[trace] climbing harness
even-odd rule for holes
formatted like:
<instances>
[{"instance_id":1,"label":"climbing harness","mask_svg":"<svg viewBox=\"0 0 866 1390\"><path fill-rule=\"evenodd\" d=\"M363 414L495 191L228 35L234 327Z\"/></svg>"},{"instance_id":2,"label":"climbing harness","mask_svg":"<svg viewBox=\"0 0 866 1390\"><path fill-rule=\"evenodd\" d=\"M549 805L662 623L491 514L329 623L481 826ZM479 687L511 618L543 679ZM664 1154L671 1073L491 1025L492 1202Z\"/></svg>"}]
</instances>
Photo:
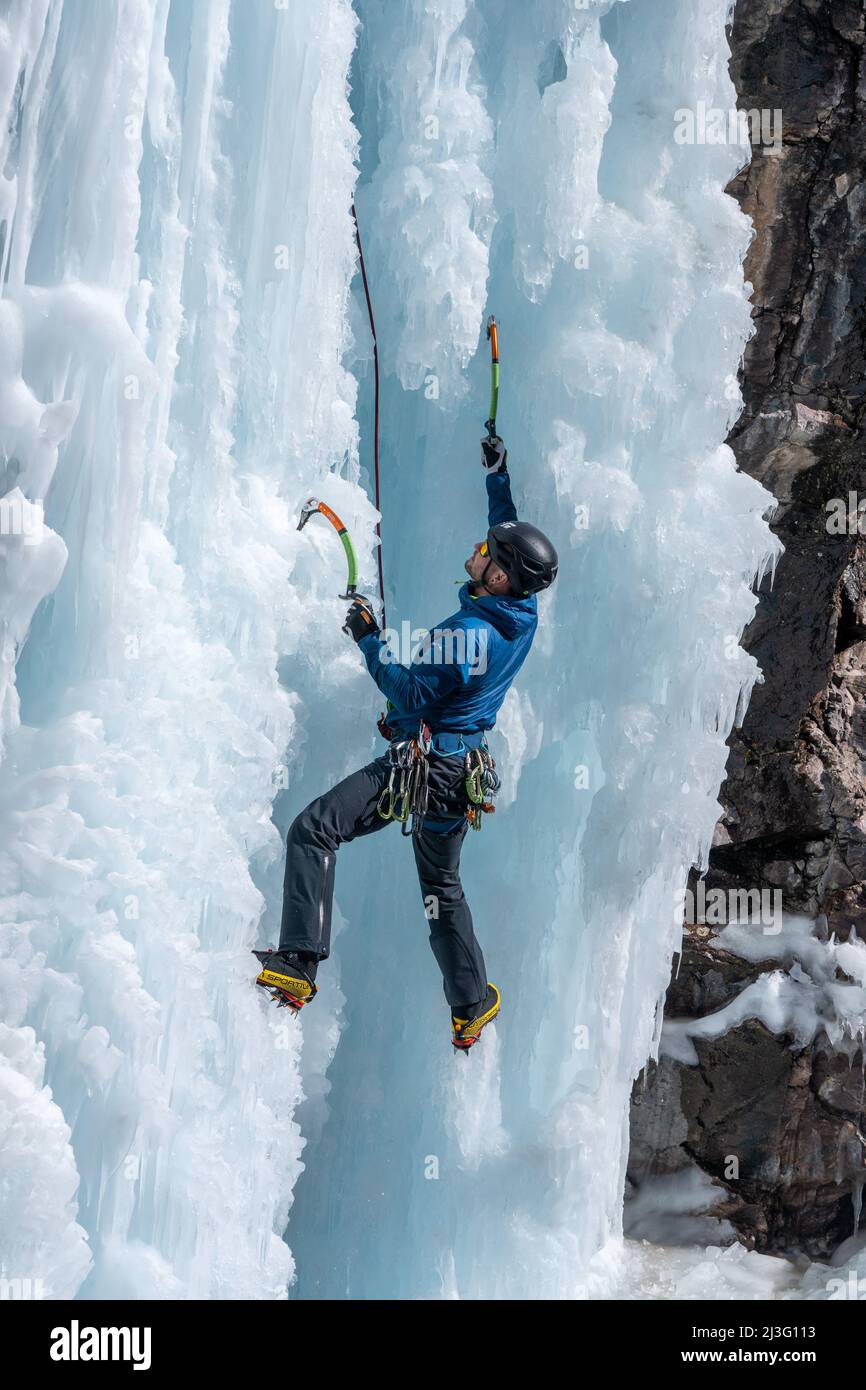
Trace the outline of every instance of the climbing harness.
<instances>
[{"instance_id":1,"label":"climbing harness","mask_svg":"<svg viewBox=\"0 0 866 1390\"><path fill-rule=\"evenodd\" d=\"M389 746L389 775L377 803L377 813L383 821L395 820L401 824L401 834L408 835L419 828L427 809L429 790L428 784L429 772L428 758L431 746L431 735L428 726L422 722L417 737L413 739L395 740ZM406 829L411 815L414 825Z\"/></svg>"},{"instance_id":2,"label":"climbing harness","mask_svg":"<svg viewBox=\"0 0 866 1390\"><path fill-rule=\"evenodd\" d=\"M499 363L498 328L495 318L492 314L487 321L487 335L491 348L491 386L489 416L485 423L489 438L493 439L496 435L496 418L498 405L499 383Z\"/></svg>"},{"instance_id":3,"label":"climbing harness","mask_svg":"<svg viewBox=\"0 0 866 1390\"><path fill-rule=\"evenodd\" d=\"M429 758L432 751L440 756L464 755L464 787L469 804L465 817L472 829L481 830L482 813L494 813L493 799L502 784L483 736L446 733L434 735L422 720L418 735L411 739L394 739L388 747L389 773L377 803L377 814L385 821L394 820L401 824L403 834L407 835L420 830L427 812L429 797ZM472 746L467 746L463 739L472 739ZM411 816L412 826L407 828Z\"/></svg>"},{"instance_id":4,"label":"climbing harness","mask_svg":"<svg viewBox=\"0 0 866 1390\"><path fill-rule=\"evenodd\" d=\"M486 746L482 745L476 748L467 750L464 759L464 785L470 805L467 812L467 820L473 830L480 831L482 827L482 813L494 813L496 808L491 799L500 789L501 781L495 770L495 763Z\"/></svg>"},{"instance_id":5,"label":"climbing harness","mask_svg":"<svg viewBox=\"0 0 866 1390\"><path fill-rule=\"evenodd\" d=\"M336 530L343 545L348 565L348 580L346 592L338 596L349 601L356 596L358 571L356 553L349 532L337 514L325 503L310 497L302 507L297 529L302 530L312 516L318 513L324 516Z\"/></svg>"}]
</instances>

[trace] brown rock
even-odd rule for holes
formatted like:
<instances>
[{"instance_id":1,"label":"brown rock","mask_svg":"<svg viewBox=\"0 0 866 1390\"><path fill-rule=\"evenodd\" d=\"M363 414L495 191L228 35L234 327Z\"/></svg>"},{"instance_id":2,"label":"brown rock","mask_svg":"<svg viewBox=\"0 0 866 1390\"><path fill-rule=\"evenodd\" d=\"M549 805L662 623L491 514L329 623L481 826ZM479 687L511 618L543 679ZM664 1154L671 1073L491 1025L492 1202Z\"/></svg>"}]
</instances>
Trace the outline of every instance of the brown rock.
<instances>
[{"instance_id":1,"label":"brown rock","mask_svg":"<svg viewBox=\"0 0 866 1390\"><path fill-rule=\"evenodd\" d=\"M771 488L779 502L771 523L786 547L774 580L766 579L744 643L764 672L740 728L733 733L721 801L724 813L710 853L707 887L782 889L785 913L813 917L818 935L866 936L866 540L857 523L866 512L864 410L866 387L866 76L863 5L857 0L737 0L731 32L731 69L741 109L782 108L784 133L780 158L758 151L729 187L756 226L744 268L753 288L754 336L746 347L741 378L745 408L729 439L740 467ZM732 1222L746 1245L824 1258L854 1231L855 1200L866 1174L863 1050L835 1050L824 1035L799 1052L752 1020L713 1042L699 1041L697 1067L666 1063L665 1086L651 1106L633 1108L634 1182L652 1156L653 1134L664 1135L666 1172L695 1162L730 1192ZM697 1017L720 1008L767 968L724 956L690 931L665 1007L668 1017ZM841 534L828 529L829 517L840 512L848 519ZM731 1158L737 1158L738 1177L725 1176ZM677 1113L666 1125L665 1106Z\"/></svg>"}]
</instances>

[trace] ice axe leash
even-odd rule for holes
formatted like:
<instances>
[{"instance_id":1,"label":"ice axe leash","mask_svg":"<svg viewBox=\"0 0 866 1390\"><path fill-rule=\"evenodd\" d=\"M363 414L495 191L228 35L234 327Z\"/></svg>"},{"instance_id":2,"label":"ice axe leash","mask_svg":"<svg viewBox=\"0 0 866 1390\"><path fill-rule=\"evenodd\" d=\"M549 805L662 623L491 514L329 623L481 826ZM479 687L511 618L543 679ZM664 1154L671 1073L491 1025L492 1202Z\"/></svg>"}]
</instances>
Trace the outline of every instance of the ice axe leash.
<instances>
[{"instance_id":1,"label":"ice axe leash","mask_svg":"<svg viewBox=\"0 0 866 1390\"><path fill-rule=\"evenodd\" d=\"M491 346L491 384L489 416L485 423L489 438L494 438L496 434L496 419L498 403L500 371L499 362L498 327L494 316L490 315L487 321L486 334Z\"/></svg>"}]
</instances>

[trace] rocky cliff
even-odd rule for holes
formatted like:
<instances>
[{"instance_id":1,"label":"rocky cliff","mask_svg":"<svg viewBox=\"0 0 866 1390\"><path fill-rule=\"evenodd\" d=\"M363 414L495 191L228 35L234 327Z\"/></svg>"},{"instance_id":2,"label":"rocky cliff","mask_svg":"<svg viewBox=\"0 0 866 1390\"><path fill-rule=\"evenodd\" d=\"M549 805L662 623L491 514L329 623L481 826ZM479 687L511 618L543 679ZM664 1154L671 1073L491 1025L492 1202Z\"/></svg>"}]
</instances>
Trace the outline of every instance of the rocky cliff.
<instances>
[{"instance_id":1,"label":"rocky cliff","mask_svg":"<svg viewBox=\"0 0 866 1390\"><path fill-rule=\"evenodd\" d=\"M743 640L765 674L731 743L706 889L778 891L786 920L799 914L814 921L818 939L866 938L866 464L863 447L866 376L866 73L864 69L864 9L860 0L738 0L731 25L732 71L741 111L781 109L783 137L778 153L753 142L752 160L729 188L752 219L756 232L744 268L753 288L754 333L741 366L745 409L729 439L740 467L761 480L778 499L773 524L786 549L775 575L761 586L759 609ZM697 1064L665 1056L635 1088L630 1182L634 1193L660 1174L702 1169L720 1190L715 1215L725 1215L740 1239L763 1250L825 1257L856 1229L866 1168L863 1047L856 1039L831 1042L832 980L821 997L828 1021L809 1042L750 1017L718 1036L694 1038ZM668 1021L706 1019L775 970L771 988L785 989L785 979L810 987L797 953L747 960L725 949L714 928L695 921L684 931L683 954L665 1006ZM853 983L837 966L839 986Z\"/></svg>"}]
</instances>

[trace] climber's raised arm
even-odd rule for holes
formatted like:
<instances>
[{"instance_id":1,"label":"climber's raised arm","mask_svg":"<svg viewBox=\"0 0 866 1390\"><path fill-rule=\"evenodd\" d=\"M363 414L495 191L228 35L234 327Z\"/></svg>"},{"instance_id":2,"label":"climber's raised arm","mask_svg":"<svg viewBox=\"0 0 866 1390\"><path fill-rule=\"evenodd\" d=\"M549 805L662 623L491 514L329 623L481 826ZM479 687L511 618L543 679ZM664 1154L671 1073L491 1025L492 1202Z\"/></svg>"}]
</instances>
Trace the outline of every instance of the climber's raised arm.
<instances>
[{"instance_id":1,"label":"climber's raised arm","mask_svg":"<svg viewBox=\"0 0 866 1390\"><path fill-rule=\"evenodd\" d=\"M517 513L511 494L510 480L507 470L507 450L501 438L495 436L481 439L482 462L486 475L486 483L488 495L488 525L492 527L510 521L517 521Z\"/></svg>"}]
</instances>

